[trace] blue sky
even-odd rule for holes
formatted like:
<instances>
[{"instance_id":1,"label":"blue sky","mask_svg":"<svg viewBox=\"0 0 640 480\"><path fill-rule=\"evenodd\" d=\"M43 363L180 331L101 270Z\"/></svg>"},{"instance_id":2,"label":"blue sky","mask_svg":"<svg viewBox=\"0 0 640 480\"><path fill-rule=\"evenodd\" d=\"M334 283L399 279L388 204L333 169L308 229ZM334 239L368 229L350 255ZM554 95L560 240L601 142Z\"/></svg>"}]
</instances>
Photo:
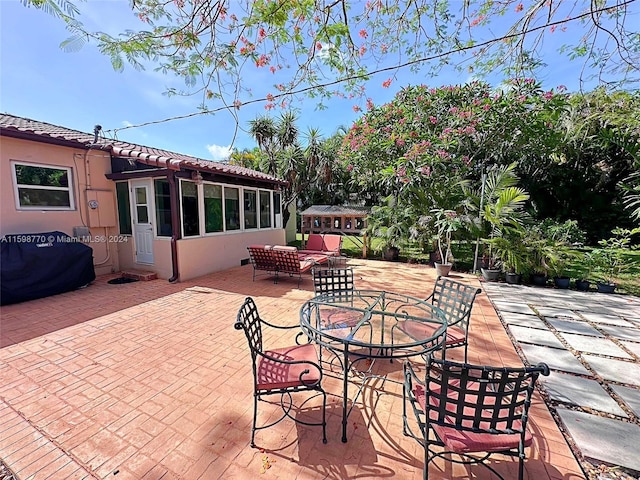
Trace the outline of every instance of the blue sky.
<instances>
[{"instance_id":1,"label":"blue sky","mask_svg":"<svg viewBox=\"0 0 640 480\"><path fill-rule=\"evenodd\" d=\"M70 35L62 21L34 8L26 8L17 0L0 0L0 30L1 40L0 63L0 111L91 133L95 124L100 124L106 130L187 114L197 110L199 98L169 97L162 95L167 86L181 87L180 81L150 70L138 71L127 65L122 73L114 71L109 60L92 45L85 45L81 50L72 53L64 52L58 45ZM223 151L233 140L235 121L229 113L222 112L209 115L119 131L118 139L208 159L217 159L215 152ZM348 127L360 116L353 111L354 100L332 99L326 110L317 110L315 99L305 98L293 106L300 108L299 126L303 131L310 127L317 127L324 136L331 136L341 124ZM81 9L81 20L91 30L99 30L114 34L137 24L126 0L92 1L85 3L76 2ZM454 72L445 72L437 78L429 79L406 70L400 73L390 88L383 88L381 84L388 76L375 76L367 87L367 94L377 105L388 102L402 85L425 83L432 86L464 83L467 79ZM564 83L570 90L578 90L577 72L580 65L573 65L554 55L554 45L549 45L548 70L541 80L547 89ZM262 104L240 108L240 128L246 130L248 121L267 112ZM238 149L253 148L256 144L247 133L239 130L233 146ZM247 80L260 84L264 80L256 70L255 77Z\"/></svg>"}]
</instances>

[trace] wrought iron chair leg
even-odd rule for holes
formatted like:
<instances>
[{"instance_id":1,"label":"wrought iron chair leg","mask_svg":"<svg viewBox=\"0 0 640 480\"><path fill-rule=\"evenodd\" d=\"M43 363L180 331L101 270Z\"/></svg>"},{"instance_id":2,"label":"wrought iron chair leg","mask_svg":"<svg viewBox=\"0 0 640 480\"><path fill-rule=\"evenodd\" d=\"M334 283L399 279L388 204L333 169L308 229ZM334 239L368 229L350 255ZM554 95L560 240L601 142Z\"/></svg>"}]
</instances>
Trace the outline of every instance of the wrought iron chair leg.
<instances>
[{"instance_id":1,"label":"wrought iron chair leg","mask_svg":"<svg viewBox=\"0 0 640 480\"><path fill-rule=\"evenodd\" d=\"M251 447L254 448L256 447L255 442L255 435L257 418L258 398L256 394L254 394L254 407L253 422L251 436Z\"/></svg>"}]
</instances>

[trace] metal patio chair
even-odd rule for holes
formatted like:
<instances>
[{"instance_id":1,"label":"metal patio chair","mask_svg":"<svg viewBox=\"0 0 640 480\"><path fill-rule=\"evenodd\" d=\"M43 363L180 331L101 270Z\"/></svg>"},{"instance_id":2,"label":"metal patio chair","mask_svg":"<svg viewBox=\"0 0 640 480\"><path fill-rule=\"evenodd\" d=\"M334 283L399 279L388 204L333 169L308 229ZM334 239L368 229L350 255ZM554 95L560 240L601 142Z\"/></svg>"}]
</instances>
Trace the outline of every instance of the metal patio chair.
<instances>
[{"instance_id":1,"label":"metal patio chair","mask_svg":"<svg viewBox=\"0 0 640 480\"><path fill-rule=\"evenodd\" d=\"M404 367L403 408L403 433L414 438L424 447L424 480L429 479L429 464L435 457L441 457L448 461L464 464L481 464L500 478L505 479L492 466L485 462L489 456L498 453L519 458L518 479L523 480L525 453L525 447L530 446L533 440L531 433L527 431L528 413L535 384L539 375L549 375L549 367L543 363L530 367L515 368L480 366L437 360L430 355L426 364L426 374L423 380L419 379L410 363L406 362ZM407 404L410 404L418 424L419 434L411 429L407 416ZM432 446L444 447L444 451L436 452Z\"/></svg>"},{"instance_id":2,"label":"metal patio chair","mask_svg":"<svg viewBox=\"0 0 640 480\"><path fill-rule=\"evenodd\" d=\"M323 434L323 442L326 443L326 394L321 385L323 375L314 345L310 343L269 350L264 350L262 328L263 324L269 327L279 329L299 329L299 325L285 326L280 326L269 323L260 317L256 304L251 297L247 297L239 311L234 325L235 329L244 331L250 348L254 381L254 411L251 438L251 446L255 447L255 431L271 427L287 417L301 424L313 426L322 426ZM300 420L291 415L293 404L292 393L307 391L317 392L323 395L322 410L322 421L315 423L311 423ZM276 420L257 427L258 400L267 395L281 395L282 416Z\"/></svg>"},{"instance_id":3,"label":"metal patio chair","mask_svg":"<svg viewBox=\"0 0 640 480\"><path fill-rule=\"evenodd\" d=\"M467 362L468 350L468 338L469 322L473 305L477 295L481 293L481 289L457 282L444 277L438 277L432 293L426 300L443 311L447 320L447 328L445 348L464 347L464 362ZM413 338L418 339L432 335L437 324L409 320L396 324L393 328L397 328ZM443 358L445 352L443 349Z\"/></svg>"}]
</instances>

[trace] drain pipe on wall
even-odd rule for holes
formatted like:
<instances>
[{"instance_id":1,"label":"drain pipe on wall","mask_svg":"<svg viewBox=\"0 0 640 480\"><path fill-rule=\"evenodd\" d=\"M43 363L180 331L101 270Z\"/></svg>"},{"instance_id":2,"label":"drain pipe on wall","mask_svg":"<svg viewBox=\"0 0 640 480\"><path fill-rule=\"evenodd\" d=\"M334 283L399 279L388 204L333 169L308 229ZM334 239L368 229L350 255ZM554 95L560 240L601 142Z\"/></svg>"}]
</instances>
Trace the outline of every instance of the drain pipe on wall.
<instances>
[{"instance_id":1,"label":"drain pipe on wall","mask_svg":"<svg viewBox=\"0 0 640 480\"><path fill-rule=\"evenodd\" d=\"M180 224L178 210L179 212L178 197L178 192L176 184L175 172L173 170L169 170L167 177L169 185L171 216L172 227L171 246L171 251L173 275L168 281L171 283L176 283L179 279L179 275L177 249L177 241L180 237Z\"/></svg>"}]
</instances>

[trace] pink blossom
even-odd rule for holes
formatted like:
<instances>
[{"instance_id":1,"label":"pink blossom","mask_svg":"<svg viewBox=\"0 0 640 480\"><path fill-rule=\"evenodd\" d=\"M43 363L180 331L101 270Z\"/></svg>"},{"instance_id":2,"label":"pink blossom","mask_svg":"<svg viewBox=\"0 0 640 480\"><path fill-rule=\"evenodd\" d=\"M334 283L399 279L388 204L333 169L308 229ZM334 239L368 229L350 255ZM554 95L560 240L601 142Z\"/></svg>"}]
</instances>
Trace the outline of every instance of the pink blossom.
<instances>
[{"instance_id":1,"label":"pink blossom","mask_svg":"<svg viewBox=\"0 0 640 480\"><path fill-rule=\"evenodd\" d=\"M266 95L266 97L267 101L272 102L274 101L274 96L270 93Z\"/></svg>"},{"instance_id":2,"label":"pink blossom","mask_svg":"<svg viewBox=\"0 0 640 480\"><path fill-rule=\"evenodd\" d=\"M388 79L382 83L382 85L384 88L388 88L391 85L392 81L390 77L389 79Z\"/></svg>"},{"instance_id":3,"label":"pink blossom","mask_svg":"<svg viewBox=\"0 0 640 480\"><path fill-rule=\"evenodd\" d=\"M457 107L453 107L449 109L449 113L454 114L458 112L458 108Z\"/></svg>"},{"instance_id":4,"label":"pink blossom","mask_svg":"<svg viewBox=\"0 0 640 480\"><path fill-rule=\"evenodd\" d=\"M347 167L347 171L350 172L352 172L354 168L355 167L351 164L350 163Z\"/></svg>"},{"instance_id":5,"label":"pink blossom","mask_svg":"<svg viewBox=\"0 0 640 480\"><path fill-rule=\"evenodd\" d=\"M315 46L316 50L321 50L323 48L321 43L317 41Z\"/></svg>"},{"instance_id":6,"label":"pink blossom","mask_svg":"<svg viewBox=\"0 0 640 480\"><path fill-rule=\"evenodd\" d=\"M435 116L431 116L430 115L429 120L431 124L436 124L437 122L437 118Z\"/></svg>"},{"instance_id":7,"label":"pink blossom","mask_svg":"<svg viewBox=\"0 0 640 480\"><path fill-rule=\"evenodd\" d=\"M469 156L466 155L462 157L462 159L465 164L465 165L469 166L471 165L471 161L469 157Z\"/></svg>"},{"instance_id":8,"label":"pink blossom","mask_svg":"<svg viewBox=\"0 0 640 480\"><path fill-rule=\"evenodd\" d=\"M517 5L515 9L516 12L520 12L522 11L524 7L522 3L521 3Z\"/></svg>"},{"instance_id":9,"label":"pink blossom","mask_svg":"<svg viewBox=\"0 0 640 480\"><path fill-rule=\"evenodd\" d=\"M255 62L257 67L262 67L267 65L269 61L269 57L266 55L262 54Z\"/></svg>"},{"instance_id":10,"label":"pink blossom","mask_svg":"<svg viewBox=\"0 0 640 480\"><path fill-rule=\"evenodd\" d=\"M368 36L368 34L366 30L365 29L361 29L359 32L359 36L366 39Z\"/></svg>"},{"instance_id":11,"label":"pink blossom","mask_svg":"<svg viewBox=\"0 0 640 480\"><path fill-rule=\"evenodd\" d=\"M487 111L491 108L490 104L486 104L483 106L483 110L485 111Z\"/></svg>"},{"instance_id":12,"label":"pink blossom","mask_svg":"<svg viewBox=\"0 0 640 480\"><path fill-rule=\"evenodd\" d=\"M564 85L559 85L557 88L558 91L561 92L568 90L566 89L568 88Z\"/></svg>"},{"instance_id":13,"label":"pink blossom","mask_svg":"<svg viewBox=\"0 0 640 480\"><path fill-rule=\"evenodd\" d=\"M553 93L552 91L548 91L544 93L543 96L546 100L549 100L553 98Z\"/></svg>"},{"instance_id":14,"label":"pink blossom","mask_svg":"<svg viewBox=\"0 0 640 480\"><path fill-rule=\"evenodd\" d=\"M269 69L271 73L275 74L276 70L277 69L273 66L272 65Z\"/></svg>"},{"instance_id":15,"label":"pink blossom","mask_svg":"<svg viewBox=\"0 0 640 480\"><path fill-rule=\"evenodd\" d=\"M429 166L424 166L419 169L420 174L430 177L432 173L431 167Z\"/></svg>"},{"instance_id":16,"label":"pink blossom","mask_svg":"<svg viewBox=\"0 0 640 480\"><path fill-rule=\"evenodd\" d=\"M361 111L361 107L357 105L354 105L352 108L353 111L357 113Z\"/></svg>"},{"instance_id":17,"label":"pink blossom","mask_svg":"<svg viewBox=\"0 0 640 480\"><path fill-rule=\"evenodd\" d=\"M397 138L395 141L396 145L399 146L404 146L406 142L405 141L405 140L401 138Z\"/></svg>"},{"instance_id":18,"label":"pink blossom","mask_svg":"<svg viewBox=\"0 0 640 480\"><path fill-rule=\"evenodd\" d=\"M366 105L368 110L372 110L374 107L374 103L372 99L371 98L367 98Z\"/></svg>"}]
</instances>

